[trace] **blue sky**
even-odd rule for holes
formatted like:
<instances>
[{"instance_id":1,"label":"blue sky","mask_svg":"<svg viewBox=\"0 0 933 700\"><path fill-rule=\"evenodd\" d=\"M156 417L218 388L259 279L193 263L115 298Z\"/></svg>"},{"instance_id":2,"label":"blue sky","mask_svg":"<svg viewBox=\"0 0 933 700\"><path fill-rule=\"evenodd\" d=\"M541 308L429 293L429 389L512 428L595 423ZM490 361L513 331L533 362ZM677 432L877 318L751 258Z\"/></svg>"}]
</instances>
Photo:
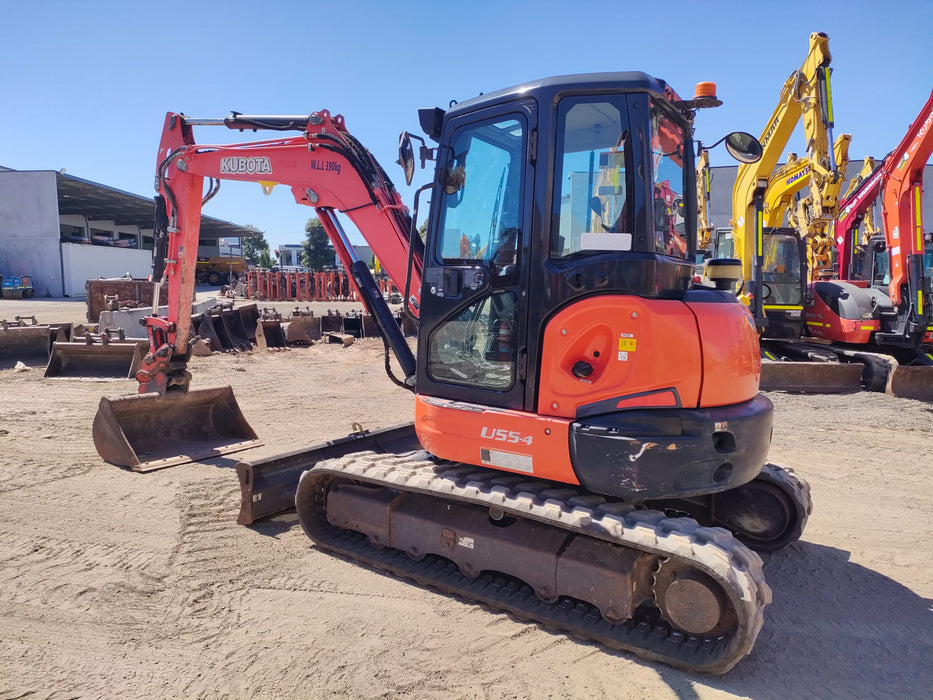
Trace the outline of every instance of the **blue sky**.
<instances>
[{"instance_id":1,"label":"blue sky","mask_svg":"<svg viewBox=\"0 0 933 700\"><path fill-rule=\"evenodd\" d=\"M228 112L302 114L322 109L345 115L349 130L376 155L411 205L413 188L406 188L395 160L399 131L419 132L417 111L540 77L594 71L643 70L669 82L683 96L690 96L697 81L716 81L723 107L699 113L697 136L708 143L737 128L759 134L774 107L783 81L805 59L810 31L824 31L831 37L836 133L852 132L851 159L883 155L897 143L933 88L933 3L928 0L781 2L592 1L448 2L344 0L340 2L177 2L0 0L0 66L0 165L22 170L65 169L71 174L151 197L156 155L164 113L175 110L193 117L224 117ZM299 243L312 210L297 205L284 187L265 197L258 185L224 182L220 194L205 207L205 215L262 228L270 244ZM217 143L247 139L220 127L195 129L197 142ZM712 164L728 164L728 157L718 148ZM415 186L429 181L427 171L417 171ZM803 142L787 147L802 153Z\"/></svg>"}]
</instances>

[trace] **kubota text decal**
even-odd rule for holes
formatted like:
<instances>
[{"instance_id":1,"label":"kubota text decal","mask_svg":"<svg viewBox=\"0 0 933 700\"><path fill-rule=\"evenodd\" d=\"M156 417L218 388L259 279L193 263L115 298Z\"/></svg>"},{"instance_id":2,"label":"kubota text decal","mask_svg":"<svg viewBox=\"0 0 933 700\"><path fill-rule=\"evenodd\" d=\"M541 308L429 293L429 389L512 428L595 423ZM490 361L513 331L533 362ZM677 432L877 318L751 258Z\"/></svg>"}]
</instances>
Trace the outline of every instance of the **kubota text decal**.
<instances>
[{"instance_id":1,"label":"kubota text decal","mask_svg":"<svg viewBox=\"0 0 933 700\"><path fill-rule=\"evenodd\" d=\"M272 174L273 170L271 164L270 158L266 157L222 157L220 163L220 174Z\"/></svg>"}]
</instances>

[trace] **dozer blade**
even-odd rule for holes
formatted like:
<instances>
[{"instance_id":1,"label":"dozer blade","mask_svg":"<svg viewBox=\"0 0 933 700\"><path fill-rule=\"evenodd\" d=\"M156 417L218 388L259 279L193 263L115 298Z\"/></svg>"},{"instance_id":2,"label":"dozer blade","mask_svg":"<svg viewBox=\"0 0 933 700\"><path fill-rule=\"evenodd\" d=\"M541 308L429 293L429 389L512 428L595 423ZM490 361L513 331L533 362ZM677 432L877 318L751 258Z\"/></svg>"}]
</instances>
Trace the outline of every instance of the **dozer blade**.
<instances>
[{"instance_id":1,"label":"dozer blade","mask_svg":"<svg viewBox=\"0 0 933 700\"><path fill-rule=\"evenodd\" d=\"M49 361L51 346L56 339L64 339L64 332L57 327L51 327L47 325L33 325L31 326L12 326L0 327L0 368L6 368L13 367L18 361L30 366L43 366Z\"/></svg>"},{"instance_id":2,"label":"dozer blade","mask_svg":"<svg viewBox=\"0 0 933 700\"><path fill-rule=\"evenodd\" d=\"M892 373L890 379L890 393L897 397L933 402L933 366L898 366Z\"/></svg>"},{"instance_id":3,"label":"dozer blade","mask_svg":"<svg viewBox=\"0 0 933 700\"><path fill-rule=\"evenodd\" d=\"M136 394L109 398L102 396L93 425L93 438L98 454L106 461L141 473L175 465L207 459L263 444L244 418L230 386L225 386L185 392L169 393L164 396L157 393Z\"/></svg>"},{"instance_id":4,"label":"dozer blade","mask_svg":"<svg viewBox=\"0 0 933 700\"><path fill-rule=\"evenodd\" d=\"M301 474L323 460L343 457L353 452L368 451L378 453L409 454L422 449L416 435L413 422L374 431L358 431L344 437L308 448L250 462L240 461L236 466L241 488L241 506L237 524L248 525L259 519L295 508L295 494Z\"/></svg>"},{"instance_id":5,"label":"dozer blade","mask_svg":"<svg viewBox=\"0 0 933 700\"><path fill-rule=\"evenodd\" d=\"M106 344L89 344L82 342L54 342L45 372L46 377L64 376L71 377L106 377L133 378L140 366L142 356L150 344L148 340L117 342Z\"/></svg>"},{"instance_id":6,"label":"dozer blade","mask_svg":"<svg viewBox=\"0 0 933 700\"><path fill-rule=\"evenodd\" d=\"M775 361L763 361L761 367L760 390L765 391L782 391L806 393L841 393L859 391L862 387L863 364L857 363Z\"/></svg>"}]
</instances>

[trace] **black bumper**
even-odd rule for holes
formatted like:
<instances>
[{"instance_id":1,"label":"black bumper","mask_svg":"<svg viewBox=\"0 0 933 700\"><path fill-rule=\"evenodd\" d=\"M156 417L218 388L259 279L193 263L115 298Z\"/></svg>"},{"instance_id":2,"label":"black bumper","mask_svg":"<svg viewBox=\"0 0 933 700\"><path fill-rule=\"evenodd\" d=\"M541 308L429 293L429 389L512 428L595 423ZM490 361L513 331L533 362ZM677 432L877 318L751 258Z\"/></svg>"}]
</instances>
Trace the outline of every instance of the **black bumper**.
<instances>
[{"instance_id":1,"label":"black bumper","mask_svg":"<svg viewBox=\"0 0 933 700\"><path fill-rule=\"evenodd\" d=\"M674 497L686 497L722 491L741 485L753 479L766 461L771 439L773 405L769 399L760 394L751 400L740 404L704 409L659 409L626 411L585 418L570 424L570 451L573 468L580 483L590 491L634 501Z\"/></svg>"}]
</instances>

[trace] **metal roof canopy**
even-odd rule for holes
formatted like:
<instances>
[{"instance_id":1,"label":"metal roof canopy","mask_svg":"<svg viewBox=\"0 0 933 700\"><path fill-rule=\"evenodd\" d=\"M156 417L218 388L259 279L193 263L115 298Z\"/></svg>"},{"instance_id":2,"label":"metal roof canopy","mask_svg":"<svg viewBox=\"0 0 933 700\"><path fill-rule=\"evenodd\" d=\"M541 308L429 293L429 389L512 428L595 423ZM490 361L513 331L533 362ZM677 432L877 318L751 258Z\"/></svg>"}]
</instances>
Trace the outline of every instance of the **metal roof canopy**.
<instances>
[{"instance_id":1,"label":"metal roof canopy","mask_svg":"<svg viewBox=\"0 0 933 700\"><path fill-rule=\"evenodd\" d=\"M152 229L155 212L154 200L60 172L56 174L59 215L84 215L89 221L100 220L112 220L117 225L134 225L144 229ZM243 238L260 235L260 233L229 222L205 216L201 217L200 237L226 237Z\"/></svg>"}]
</instances>

